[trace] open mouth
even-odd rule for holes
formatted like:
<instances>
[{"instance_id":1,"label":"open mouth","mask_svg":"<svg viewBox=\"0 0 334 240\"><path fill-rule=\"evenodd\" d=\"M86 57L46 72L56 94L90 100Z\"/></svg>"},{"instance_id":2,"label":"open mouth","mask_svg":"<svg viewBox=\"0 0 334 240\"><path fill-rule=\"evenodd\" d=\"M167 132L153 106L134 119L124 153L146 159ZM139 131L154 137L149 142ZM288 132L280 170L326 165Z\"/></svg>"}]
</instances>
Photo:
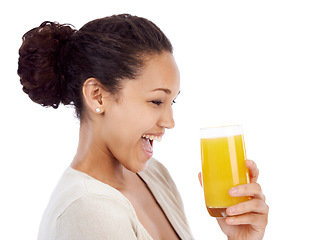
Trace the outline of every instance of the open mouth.
<instances>
[{"instance_id":1,"label":"open mouth","mask_svg":"<svg viewBox=\"0 0 334 240\"><path fill-rule=\"evenodd\" d=\"M143 135L142 138L145 138L150 140L152 146L153 140L159 142L161 141L162 137L163 136L148 135Z\"/></svg>"},{"instance_id":2,"label":"open mouth","mask_svg":"<svg viewBox=\"0 0 334 240\"><path fill-rule=\"evenodd\" d=\"M151 158L153 155L153 141L158 141L160 142L162 138L162 136L158 136L149 134L146 134L141 137L142 148L145 154L148 158Z\"/></svg>"}]
</instances>

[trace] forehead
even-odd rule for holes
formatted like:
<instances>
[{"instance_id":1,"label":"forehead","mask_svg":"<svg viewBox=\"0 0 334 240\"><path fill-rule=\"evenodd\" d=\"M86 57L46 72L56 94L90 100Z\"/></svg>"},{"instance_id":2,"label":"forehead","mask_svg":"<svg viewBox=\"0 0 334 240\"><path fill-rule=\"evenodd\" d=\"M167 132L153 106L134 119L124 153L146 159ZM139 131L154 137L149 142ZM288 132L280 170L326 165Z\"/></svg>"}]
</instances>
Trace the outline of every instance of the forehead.
<instances>
[{"instance_id":1,"label":"forehead","mask_svg":"<svg viewBox=\"0 0 334 240\"><path fill-rule=\"evenodd\" d=\"M139 76L135 79L126 81L123 87L123 92L132 91L142 92L143 91L152 91L156 89L166 89L170 90L170 94L176 94L179 92L180 84L180 76L178 68L174 58L171 53L164 52L164 53L158 55L154 55L149 58Z\"/></svg>"}]
</instances>

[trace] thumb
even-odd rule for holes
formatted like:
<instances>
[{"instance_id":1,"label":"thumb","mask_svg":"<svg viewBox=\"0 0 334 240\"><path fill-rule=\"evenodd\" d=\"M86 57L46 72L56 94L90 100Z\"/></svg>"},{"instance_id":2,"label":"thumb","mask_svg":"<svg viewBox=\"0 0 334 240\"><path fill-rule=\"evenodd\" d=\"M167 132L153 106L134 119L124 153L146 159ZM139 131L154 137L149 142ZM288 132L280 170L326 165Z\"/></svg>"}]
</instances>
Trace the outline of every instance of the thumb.
<instances>
[{"instance_id":1,"label":"thumb","mask_svg":"<svg viewBox=\"0 0 334 240\"><path fill-rule=\"evenodd\" d=\"M200 171L198 174L198 178L201 186L202 186L202 175Z\"/></svg>"}]
</instances>

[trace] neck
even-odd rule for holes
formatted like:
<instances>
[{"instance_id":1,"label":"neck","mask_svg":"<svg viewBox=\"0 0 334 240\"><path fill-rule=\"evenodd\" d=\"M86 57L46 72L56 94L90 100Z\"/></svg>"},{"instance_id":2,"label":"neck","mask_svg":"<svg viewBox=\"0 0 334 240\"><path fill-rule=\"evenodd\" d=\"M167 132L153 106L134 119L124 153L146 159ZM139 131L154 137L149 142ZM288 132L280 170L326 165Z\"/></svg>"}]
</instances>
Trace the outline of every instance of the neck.
<instances>
[{"instance_id":1,"label":"neck","mask_svg":"<svg viewBox=\"0 0 334 240\"><path fill-rule=\"evenodd\" d=\"M117 189L121 189L125 183L125 179L129 172L111 153L108 148L95 133L93 124L87 121L80 124L79 142L76 154L71 164L71 167L87 174L100 181L110 185Z\"/></svg>"}]
</instances>

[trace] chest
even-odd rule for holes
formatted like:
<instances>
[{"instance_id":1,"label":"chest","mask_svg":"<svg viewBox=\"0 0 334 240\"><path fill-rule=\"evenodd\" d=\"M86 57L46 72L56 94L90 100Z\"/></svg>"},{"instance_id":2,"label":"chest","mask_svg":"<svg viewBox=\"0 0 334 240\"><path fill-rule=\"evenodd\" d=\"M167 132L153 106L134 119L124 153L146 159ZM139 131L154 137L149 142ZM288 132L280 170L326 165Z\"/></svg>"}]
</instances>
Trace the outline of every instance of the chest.
<instances>
[{"instance_id":1,"label":"chest","mask_svg":"<svg viewBox=\"0 0 334 240\"><path fill-rule=\"evenodd\" d=\"M137 183L135 188L133 188L131 192L127 194L126 198L127 197L133 206L136 212L137 217L141 223L154 240L174 240L179 238L160 206L146 185L143 181Z\"/></svg>"}]
</instances>

